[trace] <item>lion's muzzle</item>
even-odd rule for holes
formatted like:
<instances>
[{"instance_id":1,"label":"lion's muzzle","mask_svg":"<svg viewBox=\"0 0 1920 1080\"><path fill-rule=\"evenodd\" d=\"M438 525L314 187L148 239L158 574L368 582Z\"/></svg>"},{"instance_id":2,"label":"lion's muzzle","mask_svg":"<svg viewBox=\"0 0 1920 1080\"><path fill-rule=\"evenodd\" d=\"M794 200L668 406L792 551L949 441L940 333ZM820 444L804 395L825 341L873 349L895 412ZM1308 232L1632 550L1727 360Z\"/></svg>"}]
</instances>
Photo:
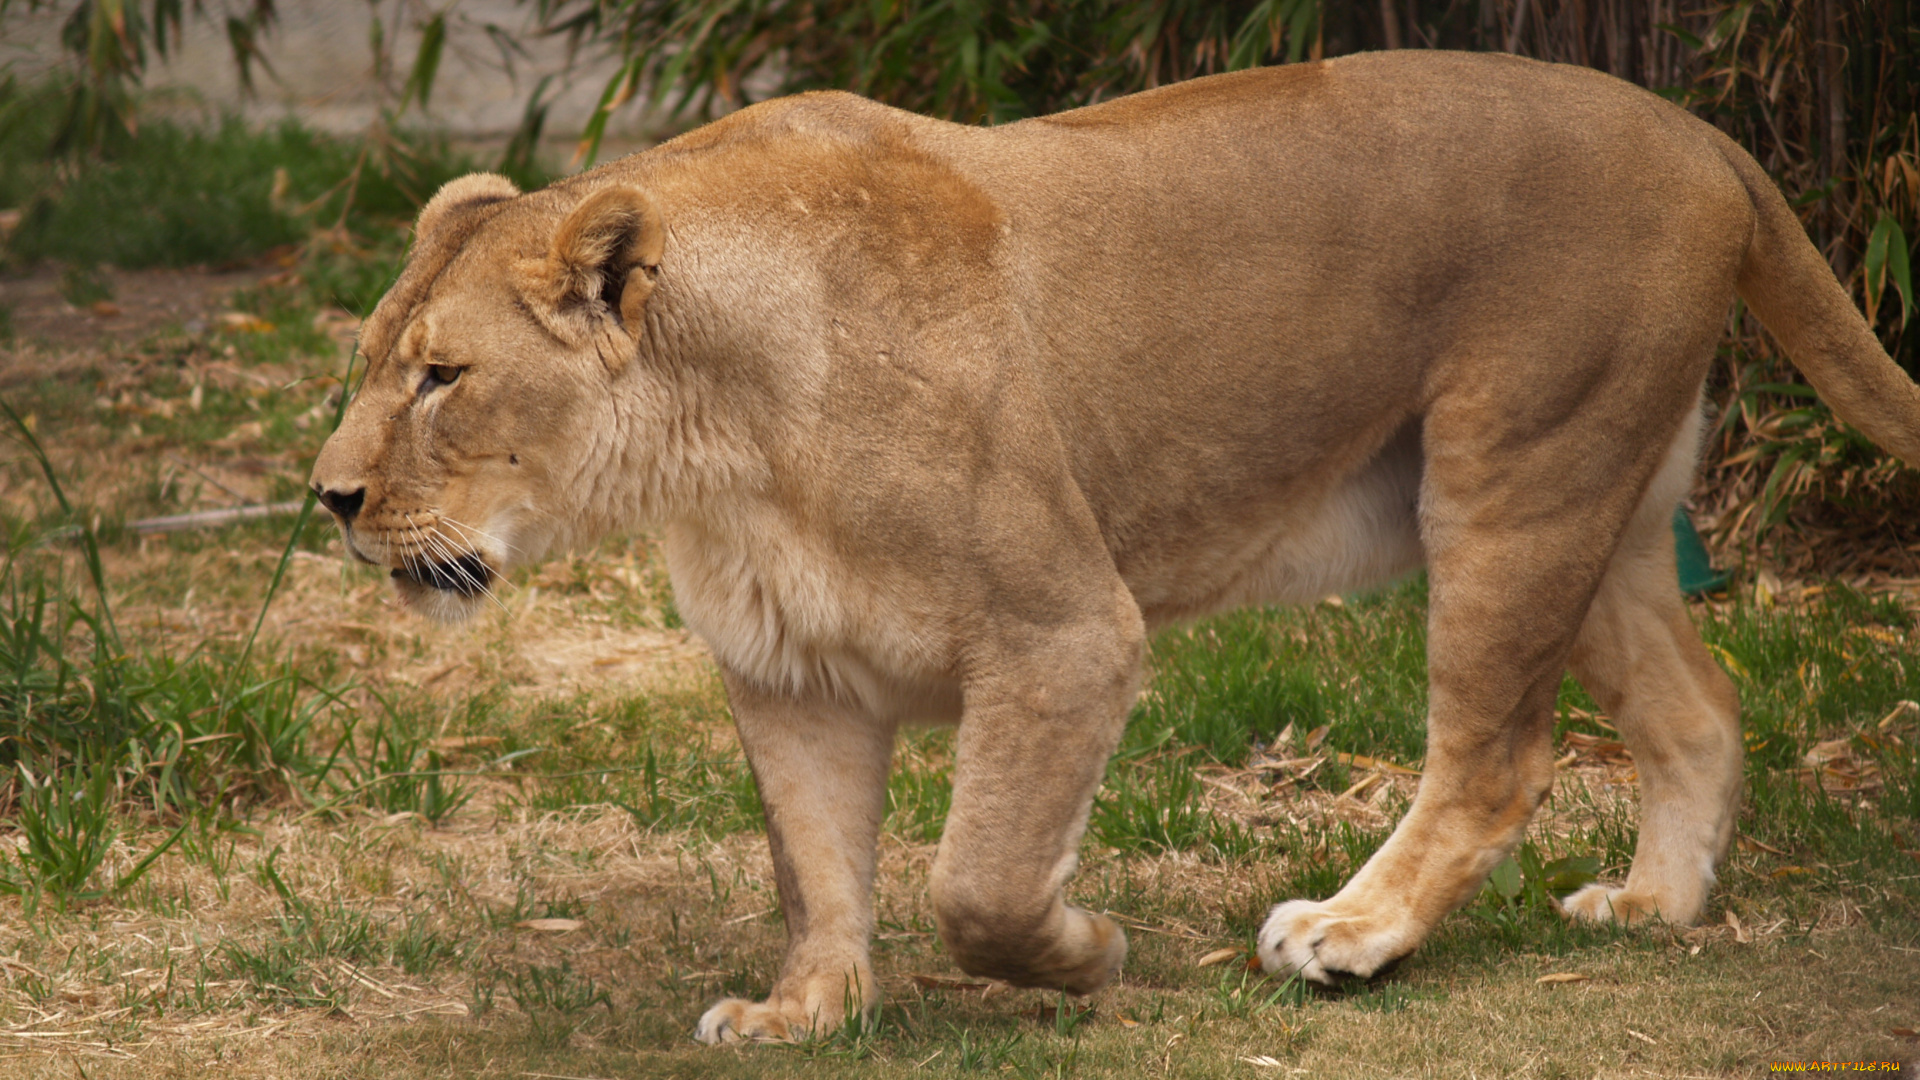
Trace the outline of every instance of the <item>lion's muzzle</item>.
<instances>
[{"instance_id":1,"label":"lion's muzzle","mask_svg":"<svg viewBox=\"0 0 1920 1080\"><path fill-rule=\"evenodd\" d=\"M469 553L445 562L434 562L421 559L410 560L403 566L392 569L389 574L394 579L473 599L486 595L490 590L493 572L477 554Z\"/></svg>"}]
</instances>

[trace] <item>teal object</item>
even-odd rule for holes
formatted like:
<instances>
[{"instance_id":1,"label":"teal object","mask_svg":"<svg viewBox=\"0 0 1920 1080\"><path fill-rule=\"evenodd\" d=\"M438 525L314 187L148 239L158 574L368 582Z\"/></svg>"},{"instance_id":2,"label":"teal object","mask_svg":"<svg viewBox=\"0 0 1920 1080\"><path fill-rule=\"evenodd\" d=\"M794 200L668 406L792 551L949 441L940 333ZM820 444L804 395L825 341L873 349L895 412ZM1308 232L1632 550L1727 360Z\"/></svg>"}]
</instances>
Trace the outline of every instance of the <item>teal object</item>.
<instances>
[{"instance_id":1,"label":"teal object","mask_svg":"<svg viewBox=\"0 0 1920 1080\"><path fill-rule=\"evenodd\" d=\"M1683 507L1676 507L1672 524L1674 534L1679 586L1684 595L1696 596L1724 589L1730 581L1730 576L1713 568L1703 542Z\"/></svg>"}]
</instances>

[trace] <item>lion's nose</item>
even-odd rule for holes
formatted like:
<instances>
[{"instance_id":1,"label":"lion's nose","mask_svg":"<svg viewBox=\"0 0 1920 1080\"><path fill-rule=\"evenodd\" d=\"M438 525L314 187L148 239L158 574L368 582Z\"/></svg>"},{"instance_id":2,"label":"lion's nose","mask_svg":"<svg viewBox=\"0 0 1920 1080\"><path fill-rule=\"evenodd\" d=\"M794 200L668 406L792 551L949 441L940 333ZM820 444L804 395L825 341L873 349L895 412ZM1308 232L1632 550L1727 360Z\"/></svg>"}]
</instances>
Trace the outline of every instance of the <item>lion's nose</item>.
<instances>
[{"instance_id":1,"label":"lion's nose","mask_svg":"<svg viewBox=\"0 0 1920 1080\"><path fill-rule=\"evenodd\" d=\"M312 486L318 500L344 522L350 522L362 507L365 495L365 487L360 487L349 491L327 488L317 483Z\"/></svg>"}]
</instances>

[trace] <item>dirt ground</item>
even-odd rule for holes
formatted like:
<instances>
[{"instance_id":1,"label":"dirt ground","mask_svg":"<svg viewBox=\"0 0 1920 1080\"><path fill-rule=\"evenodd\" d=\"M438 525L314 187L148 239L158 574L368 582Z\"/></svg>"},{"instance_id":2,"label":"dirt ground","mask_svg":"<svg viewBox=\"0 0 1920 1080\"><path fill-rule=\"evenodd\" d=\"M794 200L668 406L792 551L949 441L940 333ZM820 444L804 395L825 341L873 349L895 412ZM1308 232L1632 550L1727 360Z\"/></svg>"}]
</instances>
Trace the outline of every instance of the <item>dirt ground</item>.
<instances>
[{"instance_id":1,"label":"dirt ground","mask_svg":"<svg viewBox=\"0 0 1920 1080\"><path fill-rule=\"evenodd\" d=\"M133 342L170 326L204 329L227 309L226 300L235 290L254 286L278 271L267 264L217 271L194 268L127 271L105 268L100 272L113 297L79 308L61 296L59 275L48 270L22 276L0 276L0 307L11 308L13 335L57 347L79 349L116 341Z\"/></svg>"}]
</instances>

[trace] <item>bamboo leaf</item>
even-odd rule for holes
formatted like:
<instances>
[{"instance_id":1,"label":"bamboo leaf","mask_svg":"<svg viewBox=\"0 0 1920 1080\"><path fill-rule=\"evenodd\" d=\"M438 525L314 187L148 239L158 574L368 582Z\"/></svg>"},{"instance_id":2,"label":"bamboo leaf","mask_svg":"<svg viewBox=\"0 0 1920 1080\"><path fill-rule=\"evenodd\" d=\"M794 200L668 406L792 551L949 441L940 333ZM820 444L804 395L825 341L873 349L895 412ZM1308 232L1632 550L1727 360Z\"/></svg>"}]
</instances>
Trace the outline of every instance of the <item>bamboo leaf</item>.
<instances>
[{"instance_id":1,"label":"bamboo leaf","mask_svg":"<svg viewBox=\"0 0 1920 1080\"><path fill-rule=\"evenodd\" d=\"M1869 325L1877 321L1878 308L1887 283L1886 273L1891 232L1898 227L1891 215L1883 213L1870 234L1863 261L1865 281L1865 312Z\"/></svg>"},{"instance_id":2,"label":"bamboo leaf","mask_svg":"<svg viewBox=\"0 0 1920 1080\"><path fill-rule=\"evenodd\" d=\"M1489 882L1501 898L1510 900L1518 896L1522 888L1522 875L1520 866L1514 858L1510 856L1495 867L1490 875Z\"/></svg>"},{"instance_id":3,"label":"bamboo leaf","mask_svg":"<svg viewBox=\"0 0 1920 1080\"><path fill-rule=\"evenodd\" d=\"M1706 50L1708 46L1701 38L1682 27L1669 23L1658 23L1655 28L1670 35L1697 52Z\"/></svg>"},{"instance_id":4,"label":"bamboo leaf","mask_svg":"<svg viewBox=\"0 0 1920 1080\"><path fill-rule=\"evenodd\" d=\"M401 107L403 111L409 102L417 102L423 110L427 107L443 52L446 38L446 16L442 11L428 21L422 29L422 35L413 66L403 89Z\"/></svg>"},{"instance_id":5,"label":"bamboo leaf","mask_svg":"<svg viewBox=\"0 0 1920 1080\"><path fill-rule=\"evenodd\" d=\"M1320 0L1292 0L1292 11L1287 30L1287 62L1297 62L1305 55L1309 41L1316 35L1320 16Z\"/></svg>"},{"instance_id":6,"label":"bamboo leaf","mask_svg":"<svg viewBox=\"0 0 1920 1080\"><path fill-rule=\"evenodd\" d=\"M1888 217L1889 229L1887 272L1902 301L1902 314L1901 323L1903 330L1912 315L1915 303L1910 264L1910 245L1899 224Z\"/></svg>"}]
</instances>

